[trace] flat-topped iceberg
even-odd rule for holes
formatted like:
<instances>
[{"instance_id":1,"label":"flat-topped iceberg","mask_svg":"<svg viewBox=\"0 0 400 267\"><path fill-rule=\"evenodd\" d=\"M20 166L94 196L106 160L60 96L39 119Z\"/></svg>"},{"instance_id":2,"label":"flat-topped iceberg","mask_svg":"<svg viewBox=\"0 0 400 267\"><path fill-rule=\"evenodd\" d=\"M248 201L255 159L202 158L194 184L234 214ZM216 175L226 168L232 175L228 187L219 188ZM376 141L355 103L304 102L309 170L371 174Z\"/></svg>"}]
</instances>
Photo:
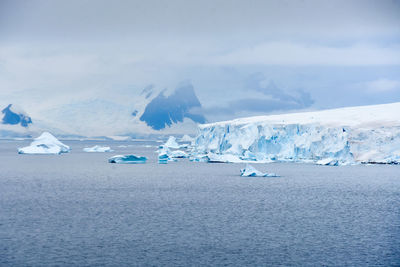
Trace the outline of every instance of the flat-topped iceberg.
<instances>
[{"instance_id":1,"label":"flat-topped iceberg","mask_svg":"<svg viewBox=\"0 0 400 267\"><path fill-rule=\"evenodd\" d=\"M263 173L259 171L249 164L246 164L246 167L240 170L241 176L246 177L278 177L280 176L274 173Z\"/></svg>"},{"instance_id":2,"label":"flat-topped iceberg","mask_svg":"<svg viewBox=\"0 0 400 267\"><path fill-rule=\"evenodd\" d=\"M117 155L112 157L107 161L110 163L129 164L135 164L146 163L147 159L146 157L131 155Z\"/></svg>"},{"instance_id":3,"label":"flat-topped iceberg","mask_svg":"<svg viewBox=\"0 0 400 267\"><path fill-rule=\"evenodd\" d=\"M246 162L250 161L261 162L281 161L314 163L325 165L343 165L365 163L400 163L400 103L335 109L315 112L309 112L244 118L230 121L199 125L199 133L194 143L193 155L207 155L213 162Z\"/></svg>"},{"instance_id":4,"label":"flat-topped iceberg","mask_svg":"<svg viewBox=\"0 0 400 267\"><path fill-rule=\"evenodd\" d=\"M33 142L29 146L21 148L18 149L18 153L21 154L56 154L67 153L70 151L70 147L62 143L56 138L51 134L48 132L43 132L39 137L35 138Z\"/></svg>"},{"instance_id":5,"label":"flat-topped iceberg","mask_svg":"<svg viewBox=\"0 0 400 267\"><path fill-rule=\"evenodd\" d=\"M110 147L106 146L102 146L96 145L92 147L83 148L83 151L86 152L111 152L113 151Z\"/></svg>"},{"instance_id":6,"label":"flat-topped iceberg","mask_svg":"<svg viewBox=\"0 0 400 267\"><path fill-rule=\"evenodd\" d=\"M174 158L187 158L188 156L189 155L185 152L181 150L174 150L176 151L172 151L170 154L171 157Z\"/></svg>"}]
</instances>

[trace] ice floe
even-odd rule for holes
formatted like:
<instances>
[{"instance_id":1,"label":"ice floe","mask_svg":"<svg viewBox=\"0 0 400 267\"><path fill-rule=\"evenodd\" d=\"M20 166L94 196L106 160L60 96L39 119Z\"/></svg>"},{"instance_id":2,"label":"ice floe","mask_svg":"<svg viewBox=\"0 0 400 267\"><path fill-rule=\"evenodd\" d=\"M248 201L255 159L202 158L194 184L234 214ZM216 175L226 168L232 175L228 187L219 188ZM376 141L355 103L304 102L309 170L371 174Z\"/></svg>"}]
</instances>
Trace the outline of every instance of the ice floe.
<instances>
[{"instance_id":1,"label":"ice floe","mask_svg":"<svg viewBox=\"0 0 400 267\"><path fill-rule=\"evenodd\" d=\"M92 147L83 148L83 151L86 152L111 152L113 151L110 147L106 146L102 146L96 145Z\"/></svg>"},{"instance_id":2,"label":"ice floe","mask_svg":"<svg viewBox=\"0 0 400 267\"><path fill-rule=\"evenodd\" d=\"M249 164L246 164L246 167L240 170L241 176L246 177L278 177L280 176L274 173L263 173L259 171Z\"/></svg>"}]
</instances>

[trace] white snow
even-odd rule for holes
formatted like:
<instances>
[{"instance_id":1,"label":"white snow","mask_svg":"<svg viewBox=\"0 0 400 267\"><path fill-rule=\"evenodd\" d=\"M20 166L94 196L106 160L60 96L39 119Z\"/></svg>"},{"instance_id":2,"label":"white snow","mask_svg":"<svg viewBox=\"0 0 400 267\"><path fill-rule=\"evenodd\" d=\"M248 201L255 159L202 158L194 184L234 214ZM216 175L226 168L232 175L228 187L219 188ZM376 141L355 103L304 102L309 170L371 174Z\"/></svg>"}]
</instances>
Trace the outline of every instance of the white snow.
<instances>
[{"instance_id":1,"label":"white snow","mask_svg":"<svg viewBox=\"0 0 400 267\"><path fill-rule=\"evenodd\" d=\"M185 136L184 134L180 140L180 142L191 142L195 139L189 136L190 135L185 134Z\"/></svg>"},{"instance_id":2,"label":"white snow","mask_svg":"<svg viewBox=\"0 0 400 267\"><path fill-rule=\"evenodd\" d=\"M110 147L106 146L102 146L96 145L92 147L83 148L83 151L86 152L111 152L113 151Z\"/></svg>"},{"instance_id":3,"label":"white snow","mask_svg":"<svg viewBox=\"0 0 400 267\"><path fill-rule=\"evenodd\" d=\"M363 163L400 163L400 103L343 108L321 111L243 118L230 121L199 125L199 133L196 138L193 154L206 155L211 159L223 162L247 162L251 161L262 162L281 161L312 162L325 165L341 165Z\"/></svg>"},{"instance_id":4,"label":"white snow","mask_svg":"<svg viewBox=\"0 0 400 267\"><path fill-rule=\"evenodd\" d=\"M279 177L277 174L273 173L263 173L259 171L249 164L248 165L247 163L245 168L240 170L241 176L246 177Z\"/></svg>"},{"instance_id":5,"label":"white snow","mask_svg":"<svg viewBox=\"0 0 400 267\"><path fill-rule=\"evenodd\" d=\"M33 142L29 146L21 148L18 149L18 153L21 154L56 154L67 153L70 151L70 147L62 143L56 138L51 134L48 132L43 132L39 137L35 138Z\"/></svg>"}]
</instances>

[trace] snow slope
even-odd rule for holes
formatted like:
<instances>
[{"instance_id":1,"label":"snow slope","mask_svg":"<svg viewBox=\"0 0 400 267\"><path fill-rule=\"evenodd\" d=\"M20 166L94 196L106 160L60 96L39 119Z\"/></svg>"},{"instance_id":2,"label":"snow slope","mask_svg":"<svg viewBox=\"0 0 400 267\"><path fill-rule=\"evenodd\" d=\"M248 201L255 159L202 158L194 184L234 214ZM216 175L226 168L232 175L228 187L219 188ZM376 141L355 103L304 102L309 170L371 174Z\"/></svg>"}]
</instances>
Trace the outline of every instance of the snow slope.
<instances>
[{"instance_id":1,"label":"snow slope","mask_svg":"<svg viewBox=\"0 0 400 267\"><path fill-rule=\"evenodd\" d=\"M320 111L244 118L228 121L199 125L199 133L195 141L195 148L194 153L201 154L215 154L236 159L233 161L257 161L261 162L280 161L313 162L326 165L340 165L362 163L400 163L400 102L390 104L353 107Z\"/></svg>"}]
</instances>

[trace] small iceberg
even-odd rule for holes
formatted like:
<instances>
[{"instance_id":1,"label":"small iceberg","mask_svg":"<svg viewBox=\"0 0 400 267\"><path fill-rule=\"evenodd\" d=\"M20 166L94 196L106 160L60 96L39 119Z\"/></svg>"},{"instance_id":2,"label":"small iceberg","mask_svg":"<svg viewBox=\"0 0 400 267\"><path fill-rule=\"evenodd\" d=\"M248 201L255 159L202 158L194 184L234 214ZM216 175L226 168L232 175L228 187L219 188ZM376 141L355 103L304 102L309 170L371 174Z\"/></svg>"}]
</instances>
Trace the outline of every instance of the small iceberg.
<instances>
[{"instance_id":1,"label":"small iceberg","mask_svg":"<svg viewBox=\"0 0 400 267\"><path fill-rule=\"evenodd\" d=\"M263 173L257 170L252 166L250 164L246 164L246 166L245 168L240 170L241 176L244 177L278 177L280 176L274 173Z\"/></svg>"},{"instance_id":2,"label":"small iceberg","mask_svg":"<svg viewBox=\"0 0 400 267\"><path fill-rule=\"evenodd\" d=\"M56 138L51 134L48 132L43 132L39 137L35 138L33 142L29 146L21 148L18 149L18 153L21 154L57 154L66 153L70 152L70 147L62 143Z\"/></svg>"},{"instance_id":3,"label":"small iceberg","mask_svg":"<svg viewBox=\"0 0 400 267\"><path fill-rule=\"evenodd\" d=\"M112 157L107 161L110 163L129 164L135 164L146 163L147 159L148 158L139 156L132 155L117 155Z\"/></svg>"},{"instance_id":4,"label":"small iceberg","mask_svg":"<svg viewBox=\"0 0 400 267\"><path fill-rule=\"evenodd\" d=\"M172 156L173 151L172 153L168 148L163 148L159 150L158 151L159 155L158 156L158 162L161 164L167 164L169 160L170 161L177 161Z\"/></svg>"},{"instance_id":5,"label":"small iceberg","mask_svg":"<svg viewBox=\"0 0 400 267\"><path fill-rule=\"evenodd\" d=\"M110 147L106 146L103 147L103 146L96 145L92 147L83 148L83 151L86 152L111 152L113 151Z\"/></svg>"},{"instance_id":6,"label":"small iceberg","mask_svg":"<svg viewBox=\"0 0 400 267\"><path fill-rule=\"evenodd\" d=\"M170 136L166 143L162 146L168 148L179 149L180 147L180 145L176 142L176 138L174 136Z\"/></svg>"},{"instance_id":7,"label":"small iceberg","mask_svg":"<svg viewBox=\"0 0 400 267\"><path fill-rule=\"evenodd\" d=\"M326 159L322 159L316 162L317 165L336 166L340 165L339 164L339 161L337 159L329 158L324 158Z\"/></svg>"},{"instance_id":8,"label":"small iceberg","mask_svg":"<svg viewBox=\"0 0 400 267\"><path fill-rule=\"evenodd\" d=\"M193 162L208 162L209 160L208 156L204 154L191 154L189 158L190 161Z\"/></svg>"},{"instance_id":9,"label":"small iceberg","mask_svg":"<svg viewBox=\"0 0 400 267\"><path fill-rule=\"evenodd\" d=\"M171 157L174 158L187 158L188 156L189 155L185 152L181 150L175 150L177 151L172 151L170 154Z\"/></svg>"},{"instance_id":10,"label":"small iceberg","mask_svg":"<svg viewBox=\"0 0 400 267\"><path fill-rule=\"evenodd\" d=\"M208 163L238 163L242 161L235 155L229 154L223 154L207 153L208 161Z\"/></svg>"}]
</instances>

